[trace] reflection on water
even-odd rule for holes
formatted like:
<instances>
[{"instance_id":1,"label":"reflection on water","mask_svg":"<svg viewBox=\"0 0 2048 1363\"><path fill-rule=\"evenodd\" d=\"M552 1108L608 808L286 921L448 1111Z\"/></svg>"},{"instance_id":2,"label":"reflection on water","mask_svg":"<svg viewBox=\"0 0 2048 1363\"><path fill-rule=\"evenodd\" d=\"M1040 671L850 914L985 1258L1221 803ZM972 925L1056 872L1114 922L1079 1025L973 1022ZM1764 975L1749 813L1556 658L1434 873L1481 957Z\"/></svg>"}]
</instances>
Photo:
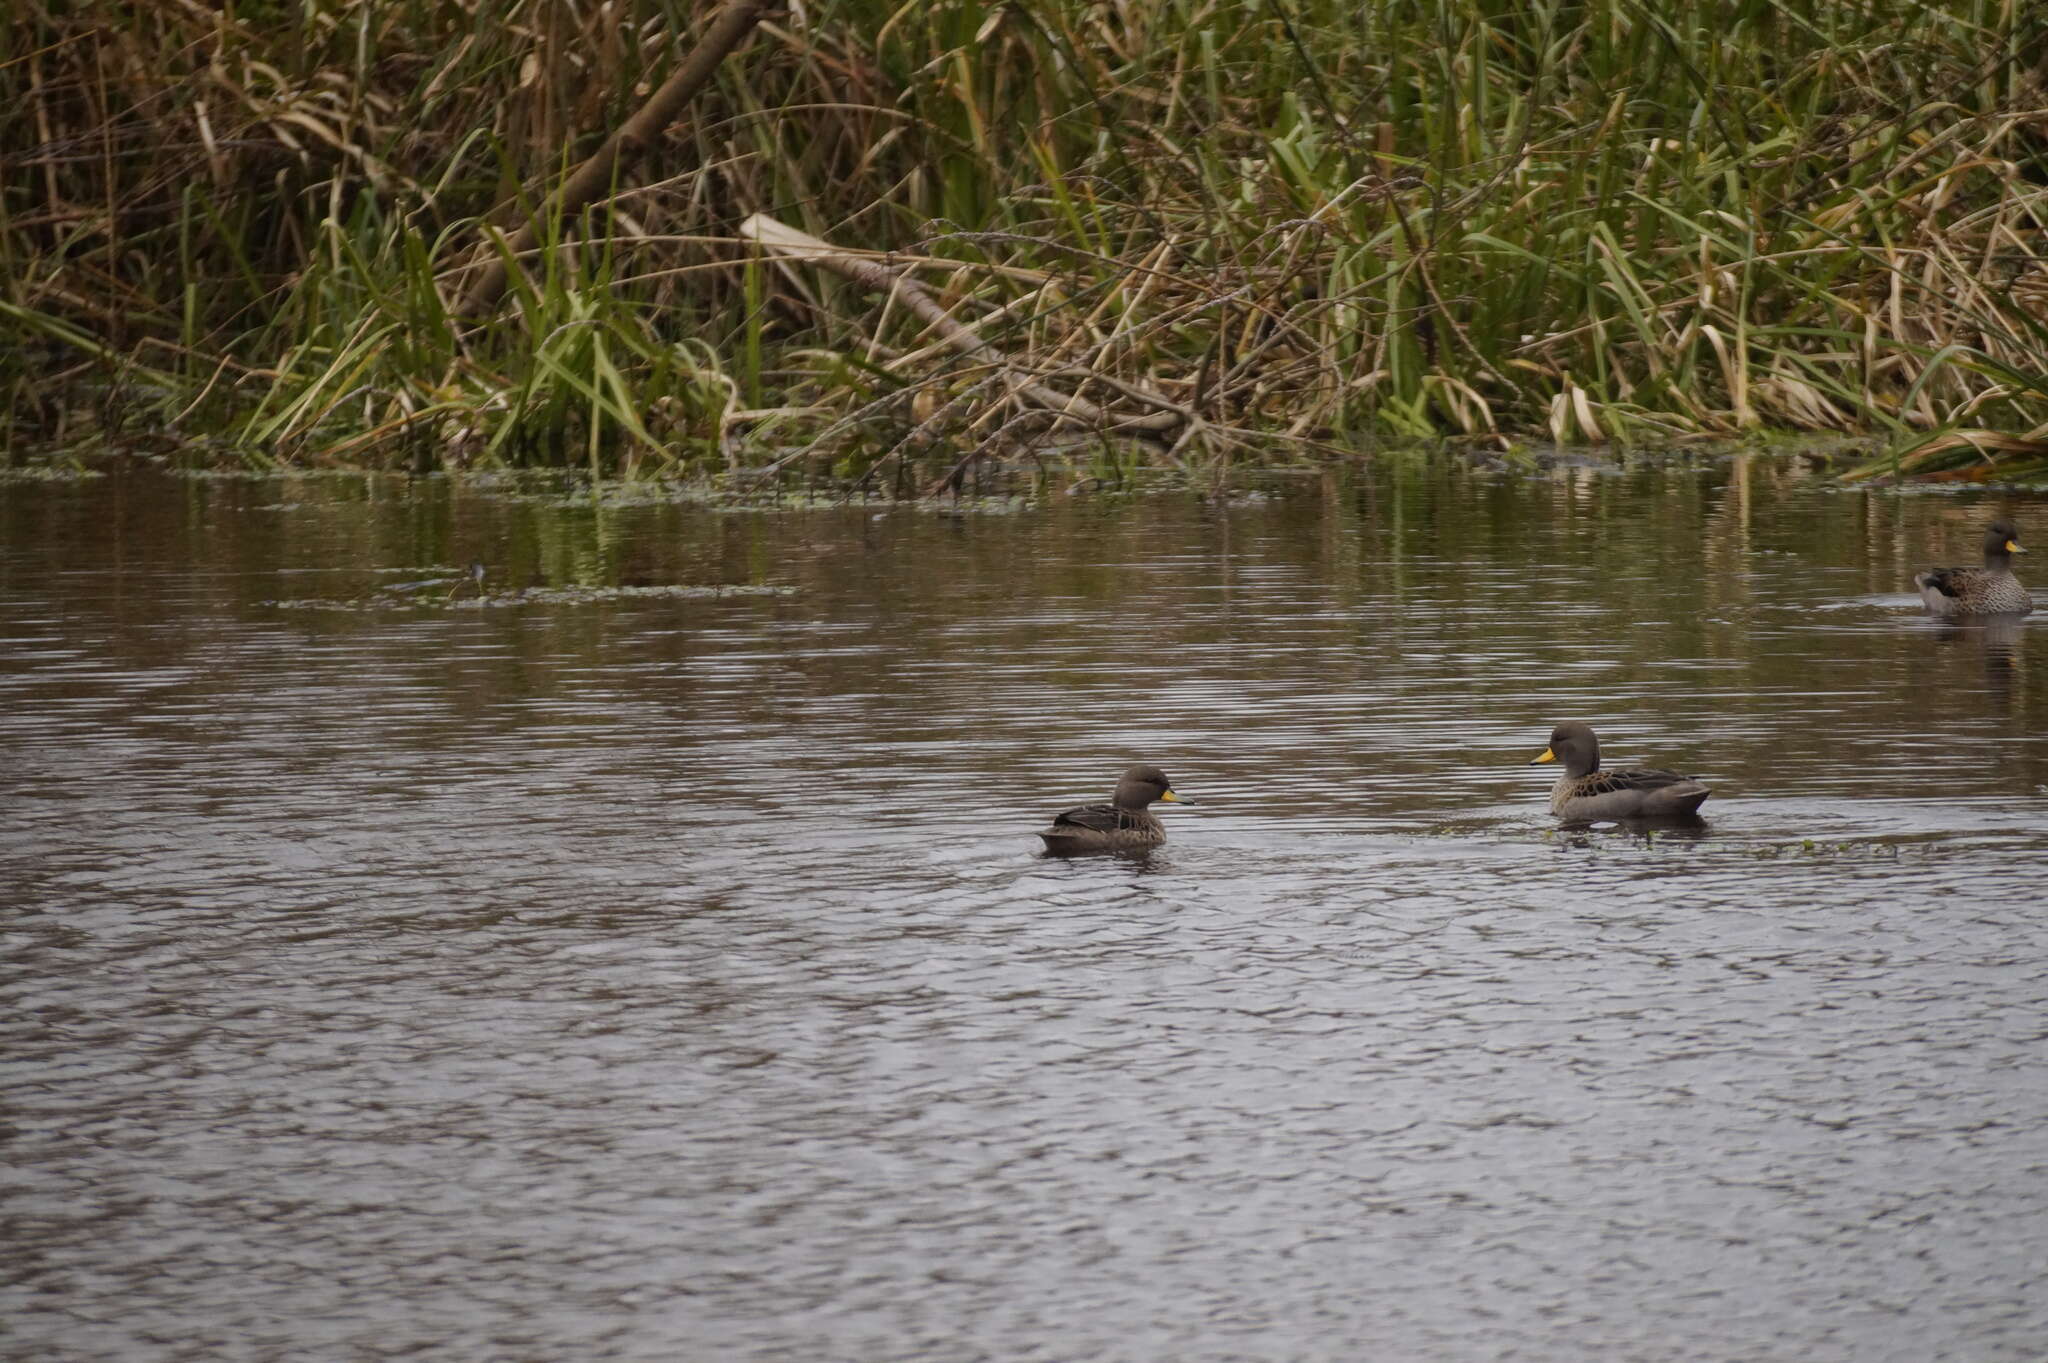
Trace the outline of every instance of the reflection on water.
<instances>
[{"instance_id":1,"label":"reflection on water","mask_svg":"<svg viewBox=\"0 0 2048 1363\"><path fill-rule=\"evenodd\" d=\"M0 485L0 855L9 1345L24 1357L1049 1358L2022 1359L2048 1334L2042 919L2048 894L2048 717L2032 624L1937 626L1916 612L1911 573L1967 554L1994 504L2039 531L2041 501L1833 494L1797 464L1754 459L1492 470L1438 461L1342 471L1220 499L1073 500L959 516L895 507L725 513L345 479ZM1609 762L1669 765L1716 787L1700 828L1559 830L1528 756L1564 718L1593 722ZM1161 763L1201 803L1165 813L1170 842L1146 858L1042 858L1035 833L1055 810L1099 800L1129 760Z\"/></svg>"}]
</instances>

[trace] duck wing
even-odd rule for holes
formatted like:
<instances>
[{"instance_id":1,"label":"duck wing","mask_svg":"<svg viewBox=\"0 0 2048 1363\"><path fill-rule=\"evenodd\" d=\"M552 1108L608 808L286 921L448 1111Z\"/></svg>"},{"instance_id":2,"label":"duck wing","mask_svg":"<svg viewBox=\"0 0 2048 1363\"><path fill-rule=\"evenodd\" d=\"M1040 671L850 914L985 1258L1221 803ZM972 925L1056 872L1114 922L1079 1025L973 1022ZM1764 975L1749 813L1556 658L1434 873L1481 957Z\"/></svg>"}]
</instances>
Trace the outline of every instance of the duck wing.
<instances>
[{"instance_id":1,"label":"duck wing","mask_svg":"<svg viewBox=\"0 0 2048 1363\"><path fill-rule=\"evenodd\" d=\"M1589 774L1573 787L1572 796L1584 798L1627 791L1650 792L1681 784L1696 784L1693 778L1663 769L1625 769L1603 769Z\"/></svg>"},{"instance_id":2,"label":"duck wing","mask_svg":"<svg viewBox=\"0 0 2048 1363\"><path fill-rule=\"evenodd\" d=\"M1054 818L1052 827L1055 831L1064 827L1085 829L1103 832L1114 832L1125 825L1115 804L1103 803L1074 808L1061 813Z\"/></svg>"},{"instance_id":3,"label":"duck wing","mask_svg":"<svg viewBox=\"0 0 2048 1363\"><path fill-rule=\"evenodd\" d=\"M1981 577L1983 570L1957 567L1932 569L1915 577L1915 584L1923 589L1931 589L1950 599L1959 599L1971 588L1974 579Z\"/></svg>"}]
</instances>

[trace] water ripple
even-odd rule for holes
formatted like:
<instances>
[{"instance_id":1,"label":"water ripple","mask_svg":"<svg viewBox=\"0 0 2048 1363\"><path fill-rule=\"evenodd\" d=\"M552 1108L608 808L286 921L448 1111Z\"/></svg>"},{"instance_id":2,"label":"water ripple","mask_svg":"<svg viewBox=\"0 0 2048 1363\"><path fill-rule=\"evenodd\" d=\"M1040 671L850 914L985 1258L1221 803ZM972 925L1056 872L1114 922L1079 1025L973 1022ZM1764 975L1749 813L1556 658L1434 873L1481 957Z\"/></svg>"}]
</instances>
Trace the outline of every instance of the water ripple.
<instances>
[{"instance_id":1,"label":"water ripple","mask_svg":"<svg viewBox=\"0 0 2048 1363\"><path fill-rule=\"evenodd\" d=\"M1229 508L1165 500L975 517L711 515L652 505L585 511L471 496L439 520L330 489L220 484L100 510L108 489L16 488L0 512L0 885L0 1016L10 1181L0 1199L10 1340L33 1357L1062 1358L2033 1359L2047 1330L2043 921L2048 863L2048 695L2025 666L2034 632L1930 629L1899 584L1973 538L1978 504L1821 496L1789 471L1724 462L1507 480L1444 468ZM1696 830L1557 829L1530 758L1565 717L1595 722L1611 757L1694 771L1717 788ZM1102 799L1133 757L1161 761L1194 806L1164 811L1171 841L1144 859L1045 859L1033 833L1059 808ZM486 558L505 581L562 580L561 544L613 576L494 610L281 610L265 602L354 601L441 564ZM627 577L764 590L607 592Z\"/></svg>"}]
</instances>

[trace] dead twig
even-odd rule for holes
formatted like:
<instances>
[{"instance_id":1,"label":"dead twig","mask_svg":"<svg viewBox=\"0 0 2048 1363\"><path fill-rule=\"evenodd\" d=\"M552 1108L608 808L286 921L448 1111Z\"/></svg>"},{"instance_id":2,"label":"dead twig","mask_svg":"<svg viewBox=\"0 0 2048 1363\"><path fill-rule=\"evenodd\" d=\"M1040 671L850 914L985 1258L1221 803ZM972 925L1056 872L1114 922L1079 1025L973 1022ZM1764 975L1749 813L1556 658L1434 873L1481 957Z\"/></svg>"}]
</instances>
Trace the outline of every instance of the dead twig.
<instances>
[{"instance_id":1,"label":"dead twig","mask_svg":"<svg viewBox=\"0 0 2048 1363\"><path fill-rule=\"evenodd\" d=\"M485 315L497 304L508 282L510 262L535 248L545 221L570 218L613 188L621 174L642 156L768 12L781 4L781 0L731 0L678 70L610 138L563 183L544 210L527 221L507 244L492 243L490 253L460 304L459 314L472 320Z\"/></svg>"},{"instance_id":2,"label":"dead twig","mask_svg":"<svg viewBox=\"0 0 2048 1363\"><path fill-rule=\"evenodd\" d=\"M1074 394L1063 393L1040 381L1028 366L1005 355L980 336L974 327L961 322L905 270L877 258L840 250L829 243L761 214L754 214L739 225L738 235L783 258L807 260L863 287L892 295L962 355L997 368L1017 395L1071 422L1100 431L1156 437L1175 431L1194 419L1190 410L1142 386L1119 380L1111 385L1121 393L1155 409L1142 415L1114 411ZM1078 371L1090 380L1104 377L1091 371ZM1065 367L1063 375L1078 372Z\"/></svg>"}]
</instances>

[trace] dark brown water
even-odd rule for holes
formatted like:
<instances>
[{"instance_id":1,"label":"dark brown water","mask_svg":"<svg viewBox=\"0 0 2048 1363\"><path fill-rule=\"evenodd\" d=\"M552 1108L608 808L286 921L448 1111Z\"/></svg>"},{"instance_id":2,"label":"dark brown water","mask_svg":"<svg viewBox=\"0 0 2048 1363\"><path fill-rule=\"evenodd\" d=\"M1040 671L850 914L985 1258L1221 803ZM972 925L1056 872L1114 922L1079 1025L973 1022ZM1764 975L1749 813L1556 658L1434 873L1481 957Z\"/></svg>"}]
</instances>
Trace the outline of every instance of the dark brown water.
<instances>
[{"instance_id":1,"label":"dark brown water","mask_svg":"<svg viewBox=\"0 0 2048 1363\"><path fill-rule=\"evenodd\" d=\"M1509 474L1423 461L1306 480L1218 503L1177 495L948 514L902 509L723 512L341 479L0 484L1 1353L25 1359L319 1358L2037 1360L2048 1330L2048 627L1938 629L1908 593L1915 568L1969 559L1994 506L2048 547L2048 499L1832 493L1795 463L1710 459ZM1702 831L1557 830L1543 810L1551 770L1525 767L1560 718L1593 722L1611 759L1674 765L1715 786ZM1060 807L1100 799L1132 758L1159 761L1196 807L1165 811L1172 841L1147 860L1043 860L1032 832ZM489 565L484 597L446 581L473 558Z\"/></svg>"}]
</instances>

